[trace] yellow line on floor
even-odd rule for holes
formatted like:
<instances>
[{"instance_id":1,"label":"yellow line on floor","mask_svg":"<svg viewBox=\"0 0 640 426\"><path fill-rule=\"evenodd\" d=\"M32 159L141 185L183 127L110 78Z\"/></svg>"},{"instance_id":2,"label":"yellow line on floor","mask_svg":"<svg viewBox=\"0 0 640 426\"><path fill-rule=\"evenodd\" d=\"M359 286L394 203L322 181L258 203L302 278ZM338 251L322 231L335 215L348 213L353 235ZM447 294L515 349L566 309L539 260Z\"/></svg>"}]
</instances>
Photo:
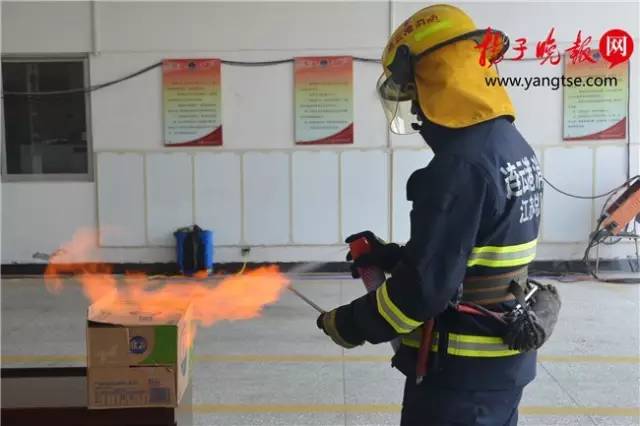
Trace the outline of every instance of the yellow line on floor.
<instances>
[{"instance_id":1,"label":"yellow line on floor","mask_svg":"<svg viewBox=\"0 0 640 426\"><path fill-rule=\"evenodd\" d=\"M640 417L640 408L636 407L560 407L538 406L524 406L519 409L519 413L523 415L547 415L570 416L592 416L615 417L619 416L632 417Z\"/></svg>"},{"instance_id":2,"label":"yellow line on floor","mask_svg":"<svg viewBox=\"0 0 640 426\"><path fill-rule=\"evenodd\" d=\"M620 364L640 364L640 356L626 356L604 355L575 355L577 356L569 355L541 355L537 357L539 362L547 362L570 363L574 362L595 363Z\"/></svg>"},{"instance_id":3,"label":"yellow line on floor","mask_svg":"<svg viewBox=\"0 0 640 426\"><path fill-rule=\"evenodd\" d=\"M333 362L389 362L392 357L381 355L275 355L230 355L202 354L195 357L198 362L252 362L275 363L283 362L288 363L324 362L328 363ZM640 364L640 356L619 356L597 355L558 356L550 355L542 355L538 357L538 362L579 363L596 363L619 364Z\"/></svg>"},{"instance_id":4,"label":"yellow line on floor","mask_svg":"<svg viewBox=\"0 0 640 426\"><path fill-rule=\"evenodd\" d=\"M397 404L270 404L197 404L191 406L192 411L199 414L224 413L230 414L245 413L274 413L278 414L289 413L399 413L402 407ZM519 409L520 415L590 416L588 415L611 417L615 416L640 417L640 409L632 407L577 407L529 406L524 406Z\"/></svg>"},{"instance_id":5,"label":"yellow line on floor","mask_svg":"<svg viewBox=\"0 0 640 426\"><path fill-rule=\"evenodd\" d=\"M266 355L232 354L228 355L216 354L201 354L195 356L196 361L203 363L321 363L346 362L371 362L376 363L389 362L391 357L382 355ZM614 364L640 364L640 357L636 356L581 355L542 355L538 357L538 362L561 363L591 363ZM85 356L79 355L5 355L0 358L1 364L34 363L46 363L85 362Z\"/></svg>"},{"instance_id":6,"label":"yellow line on floor","mask_svg":"<svg viewBox=\"0 0 640 426\"><path fill-rule=\"evenodd\" d=\"M252 362L275 363L314 363L351 362L389 362L392 357L383 355L287 355L230 355L203 354L194 356L198 362Z\"/></svg>"},{"instance_id":7,"label":"yellow line on floor","mask_svg":"<svg viewBox=\"0 0 640 426\"><path fill-rule=\"evenodd\" d=\"M346 413L396 413L400 411L400 405L394 404L362 404L358 405L340 404L256 404L249 405L239 404L197 404L191 406L193 412L201 414L208 413Z\"/></svg>"}]
</instances>

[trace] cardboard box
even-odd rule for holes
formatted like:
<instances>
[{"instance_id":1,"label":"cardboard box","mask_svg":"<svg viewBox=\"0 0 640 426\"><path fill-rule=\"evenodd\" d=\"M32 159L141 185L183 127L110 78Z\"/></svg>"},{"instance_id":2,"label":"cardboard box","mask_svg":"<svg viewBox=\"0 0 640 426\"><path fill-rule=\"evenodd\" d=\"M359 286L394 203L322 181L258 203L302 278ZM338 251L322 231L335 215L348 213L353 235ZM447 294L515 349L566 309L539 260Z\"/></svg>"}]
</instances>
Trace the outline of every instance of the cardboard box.
<instances>
[{"instance_id":1,"label":"cardboard box","mask_svg":"<svg viewBox=\"0 0 640 426\"><path fill-rule=\"evenodd\" d=\"M88 405L91 409L141 407L177 407L189 382L192 359L193 336L195 331L190 304L170 309L159 306L146 307L144 312L138 311L135 304L117 297L111 296L102 299L90 306L88 312L87 343L87 363Z\"/></svg>"}]
</instances>

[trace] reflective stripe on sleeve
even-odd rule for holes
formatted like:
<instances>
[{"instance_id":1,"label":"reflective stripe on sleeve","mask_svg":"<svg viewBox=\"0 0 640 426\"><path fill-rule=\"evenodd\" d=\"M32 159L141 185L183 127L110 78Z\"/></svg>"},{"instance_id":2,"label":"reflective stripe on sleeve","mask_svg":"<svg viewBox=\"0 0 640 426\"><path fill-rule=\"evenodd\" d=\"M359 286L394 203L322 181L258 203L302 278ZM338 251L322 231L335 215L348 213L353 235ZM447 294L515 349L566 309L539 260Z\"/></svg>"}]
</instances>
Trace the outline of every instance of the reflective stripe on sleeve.
<instances>
[{"instance_id":1,"label":"reflective stripe on sleeve","mask_svg":"<svg viewBox=\"0 0 640 426\"><path fill-rule=\"evenodd\" d=\"M414 330L408 334L401 336L401 343L406 346L414 348L420 348L420 343L422 336L422 327L419 327ZM434 332L434 339L437 333L438 332Z\"/></svg>"},{"instance_id":2,"label":"reflective stripe on sleeve","mask_svg":"<svg viewBox=\"0 0 640 426\"><path fill-rule=\"evenodd\" d=\"M376 291L377 307L380 314L393 328L398 334L405 334L410 332L421 325L423 323L407 317L390 299L387 289L387 282L385 281Z\"/></svg>"}]
</instances>

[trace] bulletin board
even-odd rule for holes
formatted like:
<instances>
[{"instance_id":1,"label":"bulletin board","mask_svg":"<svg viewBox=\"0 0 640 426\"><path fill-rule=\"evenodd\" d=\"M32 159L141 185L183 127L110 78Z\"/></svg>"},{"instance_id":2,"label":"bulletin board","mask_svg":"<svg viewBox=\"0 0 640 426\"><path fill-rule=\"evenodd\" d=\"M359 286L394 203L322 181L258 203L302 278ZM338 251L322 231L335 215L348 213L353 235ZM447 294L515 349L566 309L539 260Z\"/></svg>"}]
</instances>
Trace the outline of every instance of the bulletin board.
<instances>
[{"instance_id":1,"label":"bulletin board","mask_svg":"<svg viewBox=\"0 0 640 426\"><path fill-rule=\"evenodd\" d=\"M629 62L610 68L610 63L602 58L599 52L594 52L593 57L595 63L585 61L574 64L569 57L565 56L565 65L564 76L567 80L572 79L573 84L564 86L564 115L563 138L567 141L600 140L605 139L626 139L627 128L629 96ZM574 84L577 77L581 80L581 85ZM593 84L587 85L587 79L591 79Z\"/></svg>"},{"instance_id":2,"label":"bulletin board","mask_svg":"<svg viewBox=\"0 0 640 426\"><path fill-rule=\"evenodd\" d=\"M219 59L169 59L163 61L164 137L166 146L181 146L222 145L221 100L221 64Z\"/></svg>"},{"instance_id":3,"label":"bulletin board","mask_svg":"<svg viewBox=\"0 0 640 426\"><path fill-rule=\"evenodd\" d=\"M299 57L295 58L294 70L295 74L295 140L297 144L352 144L354 140L353 107L353 61L351 56Z\"/></svg>"}]
</instances>

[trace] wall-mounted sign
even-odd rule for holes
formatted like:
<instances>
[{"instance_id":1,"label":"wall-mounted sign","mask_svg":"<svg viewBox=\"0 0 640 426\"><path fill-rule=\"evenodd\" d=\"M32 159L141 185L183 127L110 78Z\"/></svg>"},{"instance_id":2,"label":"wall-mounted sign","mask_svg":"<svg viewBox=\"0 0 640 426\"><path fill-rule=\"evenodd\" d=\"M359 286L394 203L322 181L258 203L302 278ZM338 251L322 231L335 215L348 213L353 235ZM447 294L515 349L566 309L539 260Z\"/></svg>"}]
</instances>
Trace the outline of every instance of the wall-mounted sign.
<instances>
[{"instance_id":1,"label":"wall-mounted sign","mask_svg":"<svg viewBox=\"0 0 640 426\"><path fill-rule=\"evenodd\" d=\"M172 59L163 61L164 136L166 146L187 146L222 145L221 102L221 68L219 59Z\"/></svg>"},{"instance_id":2,"label":"wall-mounted sign","mask_svg":"<svg viewBox=\"0 0 640 426\"><path fill-rule=\"evenodd\" d=\"M295 139L297 144L351 144L354 140L353 115L353 64L352 57L346 56L338 57L299 57L295 59Z\"/></svg>"},{"instance_id":3,"label":"wall-mounted sign","mask_svg":"<svg viewBox=\"0 0 640 426\"><path fill-rule=\"evenodd\" d=\"M574 63L569 57L565 56L565 69L564 78L572 84L564 84L564 140L571 141L613 139L625 139L626 135L629 94L629 62L610 68L610 63L604 60L599 52L595 52L592 56L595 62L587 61Z\"/></svg>"}]
</instances>

